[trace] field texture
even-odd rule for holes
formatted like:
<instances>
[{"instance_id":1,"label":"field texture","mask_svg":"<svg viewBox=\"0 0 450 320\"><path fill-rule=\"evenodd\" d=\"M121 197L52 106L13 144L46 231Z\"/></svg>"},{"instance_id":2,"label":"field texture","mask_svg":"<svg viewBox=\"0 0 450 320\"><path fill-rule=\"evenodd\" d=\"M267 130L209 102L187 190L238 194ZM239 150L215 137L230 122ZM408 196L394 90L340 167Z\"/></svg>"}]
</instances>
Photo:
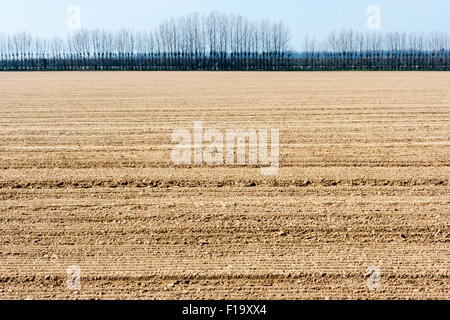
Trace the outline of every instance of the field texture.
<instances>
[{"instance_id":1,"label":"field texture","mask_svg":"<svg viewBox=\"0 0 450 320\"><path fill-rule=\"evenodd\" d=\"M327 73L232 73L160 72L72 73L0 73L0 299L98 299L112 298L129 299L319 299L402 299L407 298L450 299L450 73L367 73L363 72ZM173 166L171 133L177 128L193 130L194 121L202 121L203 127L223 130L237 128L280 129L280 170L276 176L261 176L259 168L247 166ZM81 269L81 289L68 290L66 268L76 265ZM381 276L378 288L367 286L373 275L367 272L368 267L380 268Z\"/></svg>"}]
</instances>

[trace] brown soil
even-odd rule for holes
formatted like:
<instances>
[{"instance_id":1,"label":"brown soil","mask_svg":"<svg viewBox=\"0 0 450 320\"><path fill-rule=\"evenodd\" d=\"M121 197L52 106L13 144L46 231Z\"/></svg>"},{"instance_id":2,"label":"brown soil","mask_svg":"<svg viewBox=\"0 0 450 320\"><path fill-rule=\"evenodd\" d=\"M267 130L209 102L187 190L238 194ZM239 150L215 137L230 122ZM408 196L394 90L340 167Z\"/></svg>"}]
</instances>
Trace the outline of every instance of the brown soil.
<instances>
[{"instance_id":1,"label":"brown soil","mask_svg":"<svg viewBox=\"0 0 450 320\"><path fill-rule=\"evenodd\" d=\"M373 72L297 73L97 72L73 73L1 73L0 81L0 299L89 299L94 298L151 299L450 299L450 73ZM222 166L174 167L171 161L171 133L176 128L193 129L193 121L202 121L204 127L222 130L235 128L280 129L280 172L274 177L261 176L259 168ZM80 265L82 288L77 291L67 290L66 267ZM366 270L371 265L381 269L380 290L368 290Z\"/></svg>"}]
</instances>

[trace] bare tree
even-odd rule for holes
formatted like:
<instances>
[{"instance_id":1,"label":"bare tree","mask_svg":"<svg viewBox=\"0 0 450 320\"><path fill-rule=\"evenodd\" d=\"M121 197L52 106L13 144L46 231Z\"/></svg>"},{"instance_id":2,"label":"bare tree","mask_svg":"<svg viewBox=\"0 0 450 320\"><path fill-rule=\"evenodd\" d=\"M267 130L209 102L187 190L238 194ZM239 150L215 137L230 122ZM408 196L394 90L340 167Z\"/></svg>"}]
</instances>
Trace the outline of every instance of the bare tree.
<instances>
[{"instance_id":1,"label":"bare tree","mask_svg":"<svg viewBox=\"0 0 450 320\"><path fill-rule=\"evenodd\" d=\"M114 32L102 30L80 30L70 33L66 40L57 37L49 39L34 37L24 31L0 36L0 70L258 70L450 70L450 38L449 33L435 32L429 34L390 32L384 34L379 32L365 33L346 30L339 32L332 32L324 39L307 36L303 44L303 52L295 53L290 47L290 33L288 27L281 21L274 23L268 20L251 20L239 15L218 13L214 11L206 15L195 13L183 17L166 19L154 30L137 32L124 29Z\"/></svg>"}]
</instances>

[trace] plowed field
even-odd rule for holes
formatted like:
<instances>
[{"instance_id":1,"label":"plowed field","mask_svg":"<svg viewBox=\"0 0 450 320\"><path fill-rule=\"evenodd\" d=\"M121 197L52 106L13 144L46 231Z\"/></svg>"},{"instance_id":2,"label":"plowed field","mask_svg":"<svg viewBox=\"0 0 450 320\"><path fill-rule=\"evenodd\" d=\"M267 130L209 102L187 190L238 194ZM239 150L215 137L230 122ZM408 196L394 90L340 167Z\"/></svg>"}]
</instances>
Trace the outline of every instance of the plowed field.
<instances>
[{"instance_id":1,"label":"plowed field","mask_svg":"<svg viewBox=\"0 0 450 320\"><path fill-rule=\"evenodd\" d=\"M0 299L329 299L450 299L450 73L404 72L236 73L194 72L73 72L69 73L0 73ZM195 121L202 121L204 129L280 129L280 169L277 175L264 177L256 166L175 166L171 160L172 132L178 128L192 130ZM76 265L81 269L81 288L74 290L67 287L67 267ZM366 273L368 267L377 267L381 271L378 288L368 286L373 274Z\"/></svg>"}]
</instances>

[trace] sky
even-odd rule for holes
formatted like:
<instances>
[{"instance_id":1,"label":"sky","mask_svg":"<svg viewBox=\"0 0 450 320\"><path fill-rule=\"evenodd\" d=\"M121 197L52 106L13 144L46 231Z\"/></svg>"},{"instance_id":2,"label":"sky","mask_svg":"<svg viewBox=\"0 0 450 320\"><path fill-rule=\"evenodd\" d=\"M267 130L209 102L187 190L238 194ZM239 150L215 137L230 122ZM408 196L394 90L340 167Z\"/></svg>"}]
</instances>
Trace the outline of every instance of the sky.
<instances>
[{"instance_id":1,"label":"sky","mask_svg":"<svg viewBox=\"0 0 450 320\"><path fill-rule=\"evenodd\" d=\"M124 1L110 0L0 0L0 33L11 33L19 31L27 31L37 36L65 36L71 31L68 25L74 25L74 21L79 21L79 26L90 29L97 28L114 31L123 28L134 30L151 30L166 18L181 16L194 12L205 13L215 10L220 12L240 14L250 18L268 18L274 21L281 20L288 24L292 37L291 44L293 48L300 49L306 34L320 38L325 37L330 31L348 29L363 31L387 32L392 31L417 31L421 32L442 31L450 32L450 0L279 0L128 0ZM73 20L77 9L67 12L72 7L79 8L79 20Z\"/></svg>"}]
</instances>

